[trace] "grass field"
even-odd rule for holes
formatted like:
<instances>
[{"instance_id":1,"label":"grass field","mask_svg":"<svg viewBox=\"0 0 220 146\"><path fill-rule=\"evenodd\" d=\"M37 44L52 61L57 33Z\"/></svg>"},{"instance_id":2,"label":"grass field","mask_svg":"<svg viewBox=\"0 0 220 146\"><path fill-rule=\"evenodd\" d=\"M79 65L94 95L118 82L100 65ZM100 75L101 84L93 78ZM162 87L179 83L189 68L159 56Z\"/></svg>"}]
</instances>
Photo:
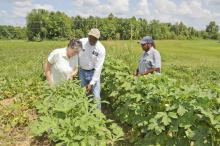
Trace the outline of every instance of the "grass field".
<instances>
[{"instance_id":1,"label":"grass field","mask_svg":"<svg viewBox=\"0 0 220 146\"><path fill-rule=\"evenodd\" d=\"M161 54L162 58L162 73L170 76L179 80L190 83L195 82L205 82L206 80L210 80L214 82L220 82L220 64L219 60L220 56L220 45L217 41L209 40L156 40L156 45ZM41 75L43 71L42 66L48 55L53 49L66 46L67 41L55 41L33 42L24 41L16 40L18 41L13 40L11 41L0 41L0 65L2 66L0 69L0 76L4 77L17 78L35 79L39 80ZM111 56L117 58L124 61L130 68L131 72L135 71L137 67L139 58L142 54L142 50L139 44L135 41L103 41L103 43L106 48L107 56Z\"/></svg>"},{"instance_id":2,"label":"grass field","mask_svg":"<svg viewBox=\"0 0 220 146\"><path fill-rule=\"evenodd\" d=\"M213 70L220 71L220 64L219 60L220 56L220 45L217 41L207 40L168 40L157 40L156 43L157 47L161 54L162 58L162 70L165 72L172 69L172 66L176 66L180 67L183 66L195 69L201 68L209 70L209 69ZM42 62L46 59L49 52L55 48L63 47L68 43L64 41L52 41L38 42L16 41L0 41L0 65L2 66L0 70L0 76L25 77L34 77L42 71ZM103 43L106 48L107 54L117 58L121 59L131 67L131 70L135 70L137 66L139 58L142 53L140 45L134 41L103 41Z\"/></svg>"},{"instance_id":3,"label":"grass field","mask_svg":"<svg viewBox=\"0 0 220 146\"><path fill-rule=\"evenodd\" d=\"M171 65L183 66L194 67L202 67L200 66L211 67L217 69L219 69L220 65L220 63L217 63L219 59L220 55L220 45L217 41L197 40L186 41L180 40L182 41L176 40L159 40L155 42L158 49L161 53L162 58L162 62L165 69ZM142 52L140 45L134 41L108 41L103 43L106 45L108 51L110 55L116 56L120 58L124 58L122 59L130 62L129 63L132 67L136 66L139 57Z\"/></svg>"},{"instance_id":4,"label":"grass field","mask_svg":"<svg viewBox=\"0 0 220 146\"><path fill-rule=\"evenodd\" d=\"M67 46L67 41L54 41L32 42L17 40L5 41L0 39L0 114L0 145L14 145L19 139L22 145L23 142L29 141L28 126L29 122L33 121L36 115L35 104L41 97L44 81L42 81L41 75L43 71L42 66L48 55L53 49ZM219 91L220 81L220 42L209 40L156 40L156 45L162 57L162 73L183 83L186 85L194 84L195 85L201 85L212 87L213 93L210 93L210 96L217 96L217 91ZM108 56L119 59L129 66L129 70L132 72L136 69L139 58L143 52L137 41L103 41ZM217 104L215 100L216 108Z\"/></svg>"}]
</instances>

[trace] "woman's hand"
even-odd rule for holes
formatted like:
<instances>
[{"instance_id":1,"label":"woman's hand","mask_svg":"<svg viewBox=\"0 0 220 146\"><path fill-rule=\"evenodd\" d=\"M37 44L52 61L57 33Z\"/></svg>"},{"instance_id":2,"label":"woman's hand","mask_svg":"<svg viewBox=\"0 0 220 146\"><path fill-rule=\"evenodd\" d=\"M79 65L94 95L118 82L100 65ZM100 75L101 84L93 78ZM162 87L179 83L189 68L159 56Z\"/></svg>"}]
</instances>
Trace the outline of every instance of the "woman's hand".
<instances>
[{"instance_id":1,"label":"woman's hand","mask_svg":"<svg viewBox=\"0 0 220 146\"><path fill-rule=\"evenodd\" d=\"M78 73L78 69L74 69L76 70L72 70L74 71L72 72L70 78L69 76L68 80L74 79L77 75Z\"/></svg>"}]
</instances>

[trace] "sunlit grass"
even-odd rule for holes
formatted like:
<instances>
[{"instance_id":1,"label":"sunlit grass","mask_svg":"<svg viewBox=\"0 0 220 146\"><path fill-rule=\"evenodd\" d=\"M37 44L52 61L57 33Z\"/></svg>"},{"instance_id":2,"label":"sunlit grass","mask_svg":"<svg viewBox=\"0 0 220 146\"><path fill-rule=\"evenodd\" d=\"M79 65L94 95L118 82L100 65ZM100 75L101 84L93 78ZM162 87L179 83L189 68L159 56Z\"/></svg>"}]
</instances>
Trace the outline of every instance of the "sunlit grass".
<instances>
[{"instance_id":1,"label":"sunlit grass","mask_svg":"<svg viewBox=\"0 0 220 146\"><path fill-rule=\"evenodd\" d=\"M1 64L0 73L1 76L22 77L38 77L42 72L42 63L47 57L50 51L56 48L64 47L67 45L67 41L55 41L33 42L24 41L16 40L10 41L0 41L0 66ZM165 72L169 70L174 66L182 66L189 67L194 69L201 68L208 70L211 68L213 70L220 71L220 45L217 41L209 40L157 40L156 43L157 48L160 52L162 57L162 70ZM135 70L137 66L139 58L143 52L140 45L135 41L103 41L103 43L106 48L107 55L110 55L116 58L122 59L126 63L131 67L131 70Z\"/></svg>"}]
</instances>

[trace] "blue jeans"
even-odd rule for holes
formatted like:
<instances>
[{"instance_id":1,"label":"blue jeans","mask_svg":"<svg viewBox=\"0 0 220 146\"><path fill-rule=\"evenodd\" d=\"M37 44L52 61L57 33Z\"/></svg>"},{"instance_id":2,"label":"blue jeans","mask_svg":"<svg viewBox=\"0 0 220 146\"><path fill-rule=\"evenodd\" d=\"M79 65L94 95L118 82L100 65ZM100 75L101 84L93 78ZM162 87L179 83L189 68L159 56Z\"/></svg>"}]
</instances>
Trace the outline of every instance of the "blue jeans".
<instances>
[{"instance_id":1,"label":"blue jeans","mask_svg":"<svg viewBox=\"0 0 220 146\"><path fill-rule=\"evenodd\" d=\"M87 70L80 69L79 73L79 77L81 82L81 86L84 87L89 84L92 79L94 72L94 70L87 71ZM101 103L100 90L101 92L100 80L98 80L93 86L92 93L93 91L94 98L97 103L97 108L100 109L101 109Z\"/></svg>"}]
</instances>

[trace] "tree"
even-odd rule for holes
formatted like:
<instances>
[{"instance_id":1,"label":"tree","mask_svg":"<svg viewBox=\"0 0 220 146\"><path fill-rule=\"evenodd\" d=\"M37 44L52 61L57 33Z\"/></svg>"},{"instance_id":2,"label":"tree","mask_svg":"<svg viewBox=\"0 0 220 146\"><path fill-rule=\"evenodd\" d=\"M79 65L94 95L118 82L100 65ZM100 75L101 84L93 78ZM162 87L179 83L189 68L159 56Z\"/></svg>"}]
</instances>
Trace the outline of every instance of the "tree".
<instances>
[{"instance_id":1,"label":"tree","mask_svg":"<svg viewBox=\"0 0 220 146\"><path fill-rule=\"evenodd\" d=\"M27 23L27 32L28 40L34 41L32 40L37 40L39 41L44 39L45 37L46 39L47 31L46 25L48 24L49 16L49 12L47 10L41 9L34 9L27 15L26 19Z\"/></svg>"},{"instance_id":2,"label":"tree","mask_svg":"<svg viewBox=\"0 0 220 146\"><path fill-rule=\"evenodd\" d=\"M112 20L114 17L114 16L111 12L108 16L108 19Z\"/></svg>"},{"instance_id":3,"label":"tree","mask_svg":"<svg viewBox=\"0 0 220 146\"><path fill-rule=\"evenodd\" d=\"M147 20L143 19L139 19L140 28L140 32L138 38L139 36L138 40L139 39L143 37L147 35L146 34L150 33L148 31L148 24Z\"/></svg>"},{"instance_id":4,"label":"tree","mask_svg":"<svg viewBox=\"0 0 220 146\"><path fill-rule=\"evenodd\" d=\"M208 26L207 24L206 31L207 32L210 39L218 39L219 26L217 25L216 25L215 21L211 21L209 24Z\"/></svg>"},{"instance_id":5,"label":"tree","mask_svg":"<svg viewBox=\"0 0 220 146\"><path fill-rule=\"evenodd\" d=\"M52 39L67 38L68 40L71 36L72 38L72 21L70 17L65 14L61 12L51 12L49 15L48 23L46 25L47 33L48 31L47 38Z\"/></svg>"},{"instance_id":6,"label":"tree","mask_svg":"<svg viewBox=\"0 0 220 146\"><path fill-rule=\"evenodd\" d=\"M106 18L107 19L102 19L100 24L102 25L99 25L99 28L101 32L101 39L108 40L106 39L112 40L110 39L115 39L116 37L116 22L112 16L112 19Z\"/></svg>"},{"instance_id":7,"label":"tree","mask_svg":"<svg viewBox=\"0 0 220 146\"><path fill-rule=\"evenodd\" d=\"M61 12L50 12L46 10L40 9L34 9L28 15L26 19L27 19L27 29L28 39L31 40L40 40L38 41L48 38L46 39L51 39L68 38L72 37L72 29L71 31L72 23L71 18L69 17L65 14Z\"/></svg>"},{"instance_id":8,"label":"tree","mask_svg":"<svg viewBox=\"0 0 220 146\"><path fill-rule=\"evenodd\" d=\"M150 23L150 35L155 39L162 39L162 34L159 20L152 20Z\"/></svg>"},{"instance_id":9,"label":"tree","mask_svg":"<svg viewBox=\"0 0 220 146\"><path fill-rule=\"evenodd\" d=\"M9 26L3 25L1 26L0 27L0 39L25 39L26 37L26 28L24 27L19 27Z\"/></svg>"},{"instance_id":10,"label":"tree","mask_svg":"<svg viewBox=\"0 0 220 146\"><path fill-rule=\"evenodd\" d=\"M199 31L192 27L188 27L182 22L178 22L174 24L168 23L163 23L158 20L153 20L149 22L145 19L138 19L134 17L128 18L120 18L115 16L111 13L105 18L90 16L86 18L81 16L71 17L71 18L65 14L60 12L51 12L44 10L39 9L37 10L32 10L32 12L28 14L27 19L27 32L29 40L58 39L64 38L64 39L72 37L77 38L85 37L90 29L96 27L101 31L101 40L114 39L120 39L125 40L134 39L138 39L138 40L147 35L151 35L155 39L191 39L204 38L217 39L220 35L218 32L220 30L213 20L207 27L205 31ZM9 27L6 29L1 29L0 27L0 32L9 38L15 38L14 33L10 32L17 30L13 27Z\"/></svg>"}]
</instances>

